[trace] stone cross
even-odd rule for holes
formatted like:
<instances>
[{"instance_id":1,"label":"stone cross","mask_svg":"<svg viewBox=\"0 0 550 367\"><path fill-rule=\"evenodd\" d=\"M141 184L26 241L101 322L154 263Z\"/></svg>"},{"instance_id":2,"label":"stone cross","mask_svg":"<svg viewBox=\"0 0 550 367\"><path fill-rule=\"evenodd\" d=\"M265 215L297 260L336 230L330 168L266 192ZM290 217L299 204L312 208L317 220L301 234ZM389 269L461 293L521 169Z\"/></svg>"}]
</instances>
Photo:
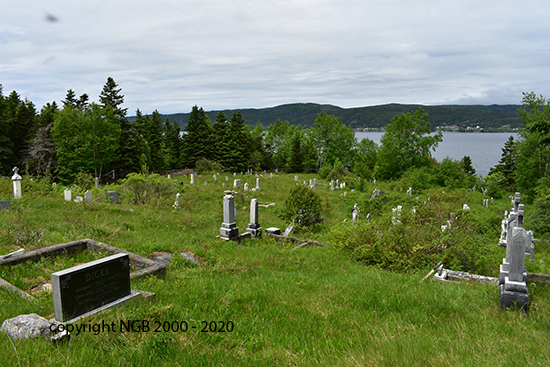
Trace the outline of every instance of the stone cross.
<instances>
[{"instance_id":1,"label":"stone cross","mask_svg":"<svg viewBox=\"0 0 550 367\"><path fill-rule=\"evenodd\" d=\"M258 221L258 200L255 198L251 200L250 209L250 222L246 230L247 232L251 233L254 238L259 237L261 237L262 231L261 227Z\"/></svg>"},{"instance_id":2,"label":"stone cross","mask_svg":"<svg viewBox=\"0 0 550 367\"><path fill-rule=\"evenodd\" d=\"M231 191L226 191L223 200L223 221L222 226L220 229L220 237L230 240L239 236L238 229L235 220L235 203Z\"/></svg>"}]
</instances>

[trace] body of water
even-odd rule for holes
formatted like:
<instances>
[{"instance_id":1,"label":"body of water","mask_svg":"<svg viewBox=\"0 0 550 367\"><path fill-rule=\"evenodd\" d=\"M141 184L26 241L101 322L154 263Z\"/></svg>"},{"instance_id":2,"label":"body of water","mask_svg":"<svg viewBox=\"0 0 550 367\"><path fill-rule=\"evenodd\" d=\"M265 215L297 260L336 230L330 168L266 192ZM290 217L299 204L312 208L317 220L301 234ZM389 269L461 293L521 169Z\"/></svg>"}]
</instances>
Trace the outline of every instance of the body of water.
<instances>
[{"instance_id":1,"label":"body of water","mask_svg":"<svg viewBox=\"0 0 550 367\"><path fill-rule=\"evenodd\" d=\"M459 133L443 132L443 141L439 143L434 153L432 150L432 155L436 160L440 161L447 157L457 160L461 160L466 155L470 157L472 161L472 165L476 171L476 174L484 176L488 174L489 170L497 164L501 158L503 146L511 134L515 139L519 138L517 133ZM379 145L383 132L356 132L357 141L359 141L365 138L369 138Z\"/></svg>"}]
</instances>

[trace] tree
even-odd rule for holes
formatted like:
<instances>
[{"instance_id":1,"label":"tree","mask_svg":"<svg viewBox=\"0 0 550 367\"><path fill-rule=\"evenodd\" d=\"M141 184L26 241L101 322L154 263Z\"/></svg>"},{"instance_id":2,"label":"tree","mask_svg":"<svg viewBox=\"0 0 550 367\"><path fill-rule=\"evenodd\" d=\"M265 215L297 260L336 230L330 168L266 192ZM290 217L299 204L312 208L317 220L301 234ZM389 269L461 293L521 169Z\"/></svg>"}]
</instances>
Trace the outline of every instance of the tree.
<instances>
[{"instance_id":1,"label":"tree","mask_svg":"<svg viewBox=\"0 0 550 367\"><path fill-rule=\"evenodd\" d=\"M489 180L492 176L493 177L497 178L498 185L502 187L514 187L516 184L515 180L516 162L516 142L512 134L507 141L502 149L502 153L501 158L498 164L490 169L488 176Z\"/></svg>"},{"instance_id":2,"label":"tree","mask_svg":"<svg viewBox=\"0 0 550 367\"><path fill-rule=\"evenodd\" d=\"M549 177L550 153L550 101L542 96L537 97L535 93L523 93L523 106L517 111L523 123L520 131L520 135L522 139L515 144L516 157L515 164L516 162L515 177L517 186L531 198L534 197L539 185L545 186L545 178Z\"/></svg>"},{"instance_id":3,"label":"tree","mask_svg":"<svg viewBox=\"0 0 550 367\"><path fill-rule=\"evenodd\" d=\"M290 138L292 135L292 129L288 121L281 122L278 118L275 123L269 126L267 132L265 139L265 149L270 157L274 167L280 169L284 168L288 160L289 146Z\"/></svg>"},{"instance_id":4,"label":"tree","mask_svg":"<svg viewBox=\"0 0 550 367\"><path fill-rule=\"evenodd\" d=\"M190 114L187 126L184 130L186 133L183 138L183 145L182 149L183 157L183 165L189 168L195 168L196 162L198 159L205 158L212 161L213 154L212 127L209 119L204 110L194 105Z\"/></svg>"},{"instance_id":5,"label":"tree","mask_svg":"<svg viewBox=\"0 0 550 367\"><path fill-rule=\"evenodd\" d=\"M337 158L347 167L351 167L353 162L351 152L356 144L355 134L352 128L346 126L342 123L342 119L322 112L318 114L317 118L314 123L314 129L312 129L310 135L317 149L318 165L319 169L325 163L332 166Z\"/></svg>"},{"instance_id":6,"label":"tree","mask_svg":"<svg viewBox=\"0 0 550 367\"><path fill-rule=\"evenodd\" d=\"M79 171L94 172L95 177L101 177L104 167L117 159L116 153L119 146L120 134L120 126L116 117L110 109L102 109L99 105L92 103L85 113L74 107L68 105L56 115L52 129L52 136L56 145L56 151L58 163L57 172L65 178L73 179Z\"/></svg>"},{"instance_id":7,"label":"tree","mask_svg":"<svg viewBox=\"0 0 550 367\"><path fill-rule=\"evenodd\" d=\"M420 108L412 113L408 113L395 116L385 128L385 132L381 139L381 145L378 151L377 161L374 172L374 177L382 179L393 179L398 178L408 169L412 167L422 167L430 164L431 150L436 148L438 143L442 141L442 133L439 132L430 137L430 131L429 115Z\"/></svg>"},{"instance_id":8,"label":"tree","mask_svg":"<svg viewBox=\"0 0 550 367\"><path fill-rule=\"evenodd\" d=\"M472 161L470 156L464 156L460 162L460 165L462 169L466 174L471 175L475 175L476 172L472 165Z\"/></svg>"},{"instance_id":9,"label":"tree","mask_svg":"<svg viewBox=\"0 0 550 367\"><path fill-rule=\"evenodd\" d=\"M363 138L357 145L355 152L353 168L354 173L362 178L367 180L372 178L372 174L376 164L377 156L378 146L375 142L367 138Z\"/></svg>"},{"instance_id":10,"label":"tree","mask_svg":"<svg viewBox=\"0 0 550 367\"><path fill-rule=\"evenodd\" d=\"M125 118L127 112L127 108L119 108L124 102L124 95L121 95L120 93L122 89L118 88L118 84L114 80L112 77L108 77L107 81L99 97L100 98L101 106L104 109L108 107L112 108L114 115L121 118Z\"/></svg>"}]
</instances>

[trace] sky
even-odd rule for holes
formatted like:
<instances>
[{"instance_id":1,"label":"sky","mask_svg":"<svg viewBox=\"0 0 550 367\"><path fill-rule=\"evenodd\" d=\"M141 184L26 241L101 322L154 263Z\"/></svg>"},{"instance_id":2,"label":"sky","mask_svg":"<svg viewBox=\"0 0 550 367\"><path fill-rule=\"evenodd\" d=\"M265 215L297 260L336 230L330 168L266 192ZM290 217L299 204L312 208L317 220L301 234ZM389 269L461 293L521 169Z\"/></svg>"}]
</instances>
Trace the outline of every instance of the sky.
<instances>
[{"instance_id":1,"label":"sky","mask_svg":"<svg viewBox=\"0 0 550 367\"><path fill-rule=\"evenodd\" d=\"M47 102L61 103L70 88L78 95L86 93L95 103L108 77L112 77L122 90L129 116L139 109L148 115L155 110L164 113L189 112L195 104L209 110L273 107L282 104L310 102L335 105L346 108L395 103L434 105L441 104L521 104L522 92L533 92L550 97L550 6L547 0L519 1L497 0L418 0L231 0L89 0L85 1L37 0L10 1L0 0L0 81L5 96L14 90L40 108Z\"/></svg>"}]
</instances>

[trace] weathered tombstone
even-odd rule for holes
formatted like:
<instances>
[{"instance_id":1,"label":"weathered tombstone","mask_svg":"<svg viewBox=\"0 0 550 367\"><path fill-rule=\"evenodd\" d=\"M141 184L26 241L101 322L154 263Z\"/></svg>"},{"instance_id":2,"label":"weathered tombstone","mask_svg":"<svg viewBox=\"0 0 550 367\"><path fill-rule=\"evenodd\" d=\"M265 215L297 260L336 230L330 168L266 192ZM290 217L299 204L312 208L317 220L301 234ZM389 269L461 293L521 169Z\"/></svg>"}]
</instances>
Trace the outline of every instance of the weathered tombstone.
<instances>
[{"instance_id":1,"label":"weathered tombstone","mask_svg":"<svg viewBox=\"0 0 550 367\"><path fill-rule=\"evenodd\" d=\"M235 179L234 182L234 188L236 188L241 185L241 180L239 179Z\"/></svg>"},{"instance_id":2,"label":"weathered tombstone","mask_svg":"<svg viewBox=\"0 0 550 367\"><path fill-rule=\"evenodd\" d=\"M64 200L67 201L72 201L72 197L71 190L67 188L67 189L64 190Z\"/></svg>"},{"instance_id":3,"label":"weathered tombstone","mask_svg":"<svg viewBox=\"0 0 550 367\"><path fill-rule=\"evenodd\" d=\"M370 223L371 213L368 213L366 217L366 224L369 224Z\"/></svg>"},{"instance_id":4,"label":"weathered tombstone","mask_svg":"<svg viewBox=\"0 0 550 367\"><path fill-rule=\"evenodd\" d=\"M275 171L276 175L278 172L278 168L276 168Z\"/></svg>"},{"instance_id":5,"label":"weathered tombstone","mask_svg":"<svg viewBox=\"0 0 550 367\"><path fill-rule=\"evenodd\" d=\"M250 184L246 183L244 185L244 190L246 193L249 189L249 185Z\"/></svg>"},{"instance_id":6,"label":"weathered tombstone","mask_svg":"<svg viewBox=\"0 0 550 367\"><path fill-rule=\"evenodd\" d=\"M258 221L258 200L255 198L251 200L250 209L250 222L246 230L246 232L247 232L251 233L254 238L259 237L261 237L262 231L261 227Z\"/></svg>"},{"instance_id":7,"label":"weathered tombstone","mask_svg":"<svg viewBox=\"0 0 550 367\"><path fill-rule=\"evenodd\" d=\"M204 181L204 185L207 186L207 181Z\"/></svg>"},{"instance_id":8,"label":"weathered tombstone","mask_svg":"<svg viewBox=\"0 0 550 367\"><path fill-rule=\"evenodd\" d=\"M257 190L261 190L260 183L260 178L258 178L260 177L256 178L256 185L255 189Z\"/></svg>"},{"instance_id":9,"label":"weathered tombstone","mask_svg":"<svg viewBox=\"0 0 550 367\"><path fill-rule=\"evenodd\" d=\"M284 237L288 237L294 230L294 222L292 222L286 229L282 236Z\"/></svg>"},{"instance_id":10,"label":"weathered tombstone","mask_svg":"<svg viewBox=\"0 0 550 367\"><path fill-rule=\"evenodd\" d=\"M376 178L373 177L373 184L376 185Z\"/></svg>"},{"instance_id":11,"label":"weathered tombstone","mask_svg":"<svg viewBox=\"0 0 550 367\"><path fill-rule=\"evenodd\" d=\"M339 189L340 188L339 181L337 178L335 184L336 185L336 189Z\"/></svg>"},{"instance_id":12,"label":"weathered tombstone","mask_svg":"<svg viewBox=\"0 0 550 367\"><path fill-rule=\"evenodd\" d=\"M226 186L225 182L224 184L223 182L222 187L225 188Z\"/></svg>"},{"instance_id":13,"label":"weathered tombstone","mask_svg":"<svg viewBox=\"0 0 550 367\"><path fill-rule=\"evenodd\" d=\"M490 204L492 207L493 203L493 199L495 198L491 197L490 200Z\"/></svg>"},{"instance_id":14,"label":"weathered tombstone","mask_svg":"<svg viewBox=\"0 0 550 367\"><path fill-rule=\"evenodd\" d=\"M330 190L332 191L336 190L334 188L334 179L331 179L330 186Z\"/></svg>"},{"instance_id":15,"label":"weathered tombstone","mask_svg":"<svg viewBox=\"0 0 550 367\"><path fill-rule=\"evenodd\" d=\"M91 204L92 202L92 194L88 189L85 193L84 198L86 204Z\"/></svg>"},{"instance_id":16,"label":"weathered tombstone","mask_svg":"<svg viewBox=\"0 0 550 367\"><path fill-rule=\"evenodd\" d=\"M11 209L11 201L0 201L0 210L7 209L7 210Z\"/></svg>"},{"instance_id":17,"label":"weathered tombstone","mask_svg":"<svg viewBox=\"0 0 550 367\"><path fill-rule=\"evenodd\" d=\"M167 176L168 179L171 179L171 175L169 173Z\"/></svg>"},{"instance_id":18,"label":"weathered tombstone","mask_svg":"<svg viewBox=\"0 0 550 367\"><path fill-rule=\"evenodd\" d=\"M226 191L223 200L223 221L222 226L220 229L220 237L230 240L239 236L238 229L235 220L235 205L234 198L231 194L231 191Z\"/></svg>"},{"instance_id":19,"label":"weathered tombstone","mask_svg":"<svg viewBox=\"0 0 550 367\"><path fill-rule=\"evenodd\" d=\"M523 226L523 216L524 214L523 205L519 205L518 210L517 225L513 230L511 238L508 238L507 251L510 246L509 257L507 258L508 272L504 276L504 280L500 286L500 308L510 308L514 307L523 308L527 308L529 297L526 282L526 276L524 264L525 260L525 249L527 241L527 234Z\"/></svg>"},{"instance_id":20,"label":"weathered tombstone","mask_svg":"<svg viewBox=\"0 0 550 367\"><path fill-rule=\"evenodd\" d=\"M18 174L18 167L14 167L13 170L14 174L11 178L13 182L13 186L14 196L15 199L18 199L22 197L21 184L22 177Z\"/></svg>"},{"instance_id":21,"label":"weathered tombstone","mask_svg":"<svg viewBox=\"0 0 550 367\"><path fill-rule=\"evenodd\" d=\"M215 182L217 182L217 177L215 173L213 176L214 183Z\"/></svg>"},{"instance_id":22,"label":"weathered tombstone","mask_svg":"<svg viewBox=\"0 0 550 367\"><path fill-rule=\"evenodd\" d=\"M99 186L99 179L100 181L99 177L96 177L95 180L95 187L98 188Z\"/></svg>"},{"instance_id":23,"label":"weathered tombstone","mask_svg":"<svg viewBox=\"0 0 550 367\"><path fill-rule=\"evenodd\" d=\"M294 177L294 181L298 181L298 177L296 174Z\"/></svg>"},{"instance_id":24,"label":"weathered tombstone","mask_svg":"<svg viewBox=\"0 0 550 367\"><path fill-rule=\"evenodd\" d=\"M313 180L313 185L316 186L317 184L317 180L315 177Z\"/></svg>"},{"instance_id":25,"label":"weathered tombstone","mask_svg":"<svg viewBox=\"0 0 550 367\"><path fill-rule=\"evenodd\" d=\"M111 199L110 200L111 203L117 204L121 204L121 202L119 200L119 193L116 191L108 191L107 194Z\"/></svg>"},{"instance_id":26,"label":"weathered tombstone","mask_svg":"<svg viewBox=\"0 0 550 367\"><path fill-rule=\"evenodd\" d=\"M359 213L360 211L357 205L357 203L356 202L352 210L352 224L357 224L358 220Z\"/></svg>"},{"instance_id":27,"label":"weathered tombstone","mask_svg":"<svg viewBox=\"0 0 550 367\"><path fill-rule=\"evenodd\" d=\"M506 247L507 229L507 221L508 213L506 210L504 214L504 218L501 222L501 237L500 237L498 245L501 247Z\"/></svg>"},{"instance_id":28,"label":"weathered tombstone","mask_svg":"<svg viewBox=\"0 0 550 367\"><path fill-rule=\"evenodd\" d=\"M230 179L229 178L228 176L225 176L225 180L226 182Z\"/></svg>"},{"instance_id":29,"label":"weathered tombstone","mask_svg":"<svg viewBox=\"0 0 550 367\"><path fill-rule=\"evenodd\" d=\"M270 227L266 229L266 233L270 234L279 235L281 234L281 232L279 228L275 227Z\"/></svg>"},{"instance_id":30,"label":"weathered tombstone","mask_svg":"<svg viewBox=\"0 0 550 367\"><path fill-rule=\"evenodd\" d=\"M190 178L190 184L194 184L194 175L195 174L191 173Z\"/></svg>"},{"instance_id":31,"label":"weathered tombstone","mask_svg":"<svg viewBox=\"0 0 550 367\"><path fill-rule=\"evenodd\" d=\"M182 194L178 193L176 195L175 203L173 204L174 210L179 210L179 206L181 197L181 195Z\"/></svg>"},{"instance_id":32,"label":"weathered tombstone","mask_svg":"<svg viewBox=\"0 0 550 367\"><path fill-rule=\"evenodd\" d=\"M52 287L55 319L60 322L67 321L99 308L113 306L136 296L138 293L132 293L130 287L130 275L129 254L120 253L105 258L80 265L51 274Z\"/></svg>"},{"instance_id":33,"label":"weathered tombstone","mask_svg":"<svg viewBox=\"0 0 550 367\"><path fill-rule=\"evenodd\" d=\"M270 179L274 178L273 177L273 173L271 171L270 175Z\"/></svg>"},{"instance_id":34,"label":"weathered tombstone","mask_svg":"<svg viewBox=\"0 0 550 367\"><path fill-rule=\"evenodd\" d=\"M412 187L408 187L410 188L407 190L407 195L412 198Z\"/></svg>"},{"instance_id":35,"label":"weathered tombstone","mask_svg":"<svg viewBox=\"0 0 550 367\"><path fill-rule=\"evenodd\" d=\"M533 261L535 260L535 256L534 251L535 253L535 248L533 240L534 239L534 235L533 231L527 231L527 238L525 250L525 254L529 254L530 256L530 260Z\"/></svg>"},{"instance_id":36,"label":"weathered tombstone","mask_svg":"<svg viewBox=\"0 0 550 367\"><path fill-rule=\"evenodd\" d=\"M467 204L463 204L463 210L469 210L470 208ZM429 202L429 197L428 200Z\"/></svg>"}]
</instances>

